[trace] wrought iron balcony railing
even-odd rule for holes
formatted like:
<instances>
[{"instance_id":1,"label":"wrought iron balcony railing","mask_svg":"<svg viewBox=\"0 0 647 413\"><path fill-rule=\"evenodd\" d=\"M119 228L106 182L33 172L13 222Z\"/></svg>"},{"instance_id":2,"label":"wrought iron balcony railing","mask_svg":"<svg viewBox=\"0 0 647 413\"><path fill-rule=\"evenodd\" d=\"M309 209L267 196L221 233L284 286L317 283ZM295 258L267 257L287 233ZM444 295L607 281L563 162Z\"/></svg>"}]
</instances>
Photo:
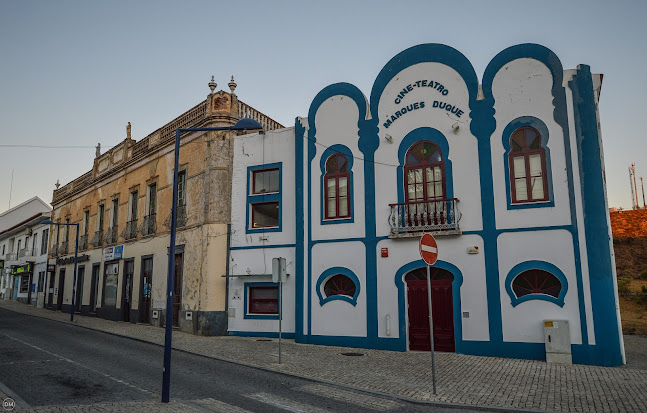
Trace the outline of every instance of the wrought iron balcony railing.
<instances>
[{"instance_id":1,"label":"wrought iron balcony railing","mask_svg":"<svg viewBox=\"0 0 647 413\"><path fill-rule=\"evenodd\" d=\"M103 244L103 231L101 230L97 231L96 231L93 238L91 239L90 244L95 247L101 247Z\"/></svg>"},{"instance_id":2,"label":"wrought iron balcony railing","mask_svg":"<svg viewBox=\"0 0 647 413\"><path fill-rule=\"evenodd\" d=\"M88 236L89 235L85 234L79 237L79 250L86 250L88 246Z\"/></svg>"},{"instance_id":3,"label":"wrought iron balcony railing","mask_svg":"<svg viewBox=\"0 0 647 413\"><path fill-rule=\"evenodd\" d=\"M457 207L459 200L455 198L449 199L439 199L393 204L389 205L391 210L389 218L390 232L390 237L394 238L419 236L422 232L430 232L440 235L451 235L460 234L459 222L461 218L461 214Z\"/></svg>"},{"instance_id":4,"label":"wrought iron balcony railing","mask_svg":"<svg viewBox=\"0 0 647 413\"><path fill-rule=\"evenodd\" d=\"M49 251L49 256L52 257L52 258L57 256L58 244L53 244Z\"/></svg>"},{"instance_id":5,"label":"wrought iron balcony railing","mask_svg":"<svg viewBox=\"0 0 647 413\"><path fill-rule=\"evenodd\" d=\"M106 233L105 240L107 244L115 244L117 243L118 235L118 229L117 227L108 228L108 229Z\"/></svg>"},{"instance_id":6,"label":"wrought iron balcony railing","mask_svg":"<svg viewBox=\"0 0 647 413\"><path fill-rule=\"evenodd\" d=\"M57 255L66 255L68 252L68 241L63 241L59 246L57 250Z\"/></svg>"},{"instance_id":7,"label":"wrought iron balcony railing","mask_svg":"<svg viewBox=\"0 0 647 413\"><path fill-rule=\"evenodd\" d=\"M137 220L135 219L130 221L126 223L126 226L123 235L124 239L127 240L135 239L137 235Z\"/></svg>"},{"instance_id":8,"label":"wrought iron balcony railing","mask_svg":"<svg viewBox=\"0 0 647 413\"><path fill-rule=\"evenodd\" d=\"M20 258L30 257L34 257L38 255L38 250L36 249L24 248L19 251L18 256Z\"/></svg>"},{"instance_id":9,"label":"wrought iron balcony railing","mask_svg":"<svg viewBox=\"0 0 647 413\"><path fill-rule=\"evenodd\" d=\"M145 236L154 234L156 231L156 214L151 214L149 215L144 217L144 220L142 230L143 235Z\"/></svg>"},{"instance_id":10,"label":"wrought iron balcony railing","mask_svg":"<svg viewBox=\"0 0 647 413\"><path fill-rule=\"evenodd\" d=\"M5 261L17 261L18 259L18 253L7 253L5 256Z\"/></svg>"}]
</instances>

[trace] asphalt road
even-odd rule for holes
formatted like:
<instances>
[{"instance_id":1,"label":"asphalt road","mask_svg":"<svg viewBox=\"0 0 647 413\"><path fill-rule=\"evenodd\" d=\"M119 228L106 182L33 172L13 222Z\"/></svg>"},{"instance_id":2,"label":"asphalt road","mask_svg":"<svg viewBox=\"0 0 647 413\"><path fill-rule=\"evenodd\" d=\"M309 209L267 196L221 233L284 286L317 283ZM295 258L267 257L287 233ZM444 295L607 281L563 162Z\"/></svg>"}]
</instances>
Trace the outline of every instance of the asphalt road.
<instances>
[{"instance_id":1,"label":"asphalt road","mask_svg":"<svg viewBox=\"0 0 647 413\"><path fill-rule=\"evenodd\" d=\"M163 348L155 345L0 309L0 384L34 408L58 405L81 405L151 400L159 400L162 380ZM181 352L173 351L172 359L171 399L189 402L211 398L215 400L209 407L201 406L205 411L235 411L237 407L253 412L315 412L319 411L358 412L390 411L397 412L457 412L455 408L447 409L408 403L404 401L358 392Z\"/></svg>"}]
</instances>

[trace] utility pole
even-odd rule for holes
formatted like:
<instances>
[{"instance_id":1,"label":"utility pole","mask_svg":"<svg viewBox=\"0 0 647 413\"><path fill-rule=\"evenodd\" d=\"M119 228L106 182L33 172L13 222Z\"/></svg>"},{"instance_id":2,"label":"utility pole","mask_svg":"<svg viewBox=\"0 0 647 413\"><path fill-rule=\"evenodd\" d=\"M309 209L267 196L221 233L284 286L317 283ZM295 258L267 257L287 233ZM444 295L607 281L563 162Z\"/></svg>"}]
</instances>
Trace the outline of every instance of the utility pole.
<instances>
[{"instance_id":1,"label":"utility pole","mask_svg":"<svg viewBox=\"0 0 647 413\"><path fill-rule=\"evenodd\" d=\"M642 194L643 200L643 209L647 209L647 206L645 202L645 195L643 181L643 177L640 177L641 185Z\"/></svg>"},{"instance_id":2,"label":"utility pole","mask_svg":"<svg viewBox=\"0 0 647 413\"><path fill-rule=\"evenodd\" d=\"M631 167L629 167L629 175L631 192L632 200L632 209L636 210L640 208L639 205L637 190L635 175L635 163L632 163Z\"/></svg>"}]
</instances>

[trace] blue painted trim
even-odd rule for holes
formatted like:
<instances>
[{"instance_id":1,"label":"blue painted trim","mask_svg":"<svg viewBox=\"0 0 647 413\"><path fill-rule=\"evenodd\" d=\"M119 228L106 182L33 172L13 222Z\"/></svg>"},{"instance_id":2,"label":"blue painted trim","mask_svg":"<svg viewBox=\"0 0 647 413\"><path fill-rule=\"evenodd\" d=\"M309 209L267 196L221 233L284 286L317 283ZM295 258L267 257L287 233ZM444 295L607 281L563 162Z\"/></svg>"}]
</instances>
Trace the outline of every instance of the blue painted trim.
<instances>
[{"instance_id":1,"label":"blue painted trim","mask_svg":"<svg viewBox=\"0 0 647 413\"><path fill-rule=\"evenodd\" d=\"M613 266L610 243L611 232L608 224L609 214L607 206L602 150L599 133L592 78L589 66L581 64L569 85L573 93L574 115L582 195L583 211L593 318L595 329L597 361L604 365L622 365L621 342L622 338L619 332L619 322L616 310L617 302L615 296L617 286L613 278Z\"/></svg>"},{"instance_id":2,"label":"blue painted trim","mask_svg":"<svg viewBox=\"0 0 647 413\"><path fill-rule=\"evenodd\" d=\"M267 332L245 331L228 331L228 336L251 337L279 338L278 332ZM291 332L282 332L282 338L289 339L295 339L295 333Z\"/></svg>"},{"instance_id":3,"label":"blue painted trim","mask_svg":"<svg viewBox=\"0 0 647 413\"><path fill-rule=\"evenodd\" d=\"M454 198L453 183L452 162L449 158L449 144L447 139L441 132L436 129L428 127L422 127L409 132L402 140L398 148L398 159L399 165L396 169L397 177L397 195L398 203L405 203L404 182L405 178L404 174L404 170L406 159L406 155L408 151L412 146L421 141L430 141L437 145L441 151L441 155L445 166L445 198Z\"/></svg>"},{"instance_id":4,"label":"blue painted trim","mask_svg":"<svg viewBox=\"0 0 647 413\"><path fill-rule=\"evenodd\" d=\"M323 225L347 223L354 223L354 180L352 168L354 161L354 157L351 150L346 145L336 144L327 148L322 154L320 160L320 168L321 172L320 185L320 224ZM325 187L324 176L326 172L325 168L328 158L336 153L340 153L346 155L348 163L349 180L348 185L348 189L350 217L346 218L330 219L325 219Z\"/></svg>"},{"instance_id":5,"label":"blue painted trim","mask_svg":"<svg viewBox=\"0 0 647 413\"><path fill-rule=\"evenodd\" d=\"M244 246L238 246L230 247L230 250L246 250L255 249L276 248L291 248L296 247L296 244L276 244L272 245L266 245Z\"/></svg>"},{"instance_id":6,"label":"blue painted trim","mask_svg":"<svg viewBox=\"0 0 647 413\"><path fill-rule=\"evenodd\" d=\"M248 311L249 310L248 303L248 297L249 287L266 287L273 286L278 288L278 283L266 282L244 282L244 319L255 319L278 320L280 315L266 314L249 314ZM281 298L279 295L279 301Z\"/></svg>"},{"instance_id":7,"label":"blue painted trim","mask_svg":"<svg viewBox=\"0 0 647 413\"><path fill-rule=\"evenodd\" d=\"M320 306L322 306L328 302L335 300L340 300L345 301L355 306L357 305L357 298L360 293L361 286L358 278L353 271L343 267L332 267L323 272L319 277L316 286L316 291L320 301ZM325 297L323 295L322 284L331 277L338 274L341 274L351 279L356 287L354 296L352 297L341 295L336 295Z\"/></svg>"},{"instance_id":8,"label":"blue painted trim","mask_svg":"<svg viewBox=\"0 0 647 413\"><path fill-rule=\"evenodd\" d=\"M295 232L296 236L295 269L295 341L304 342L304 299L305 293L304 289L305 265L304 261L305 249L304 241L305 235L304 218L305 214L304 205L304 149L306 138L306 131L299 118L295 118L295 211Z\"/></svg>"},{"instance_id":9,"label":"blue painted trim","mask_svg":"<svg viewBox=\"0 0 647 413\"><path fill-rule=\"evenodd\" d=\"M246 233L282 232L282 228L282 176L282 162L251 166L247 167L247 188L246 211ZM267 202L278 202L279 206L279 227L251 228L251 223L250 221L252 205L258 203L264 203ZM274 169L278 167L279 173L279 189L277 193L263 194L252 194L253 183L252 180L253 172L266 169Z\"/></svg>"},{"instance_id":10,"label":"blue painted trim","mask_svg":"<svg viewBox=\"0 0 647 413\"><path fill-rule=\"evenodd\" d=\"M356 242L364 242L366 238L360 238L357 237L353 238L349 238L329 239L313 240L312 243L313 246L317 244L334 243ZM386 239L388 239L388 236L382 236L381 237L377 237L375 238L379 241Z\"/></svg>"},{"instance_id":11,"label":"blue painted trim","mask_svg":"<svg viewBox=\"0 0 647 413\"><path fill-rule=\"evenodd\" d=\"M503 157L505 177L507 210L518 209L522 209L546 207L554 207L554 198L552 180L552 173L550 151L548 144L549 136L548 129L544 122L537 118L532 116L524 116L511 121L505 128L502 135L502 143L505 150ZM541 134L541 145L544 149L545 153L546 169L546 175L549 201L539 202L531 202L520 204L516 203L512 204L511 189L509 159L509 154L511 149L510 140L513 133L518 129L525 126L529 126L534 128Z\"/></svg>"},{"instance_id":12,"label":"blue painted trim","mask_svg":"<svg viewBox=\"0 0 647 413\"><path fill-rule=\"evenodd\" d=\"M561 307L564 307L564 299L568 289L568 282L566 277L562 271L556 266L550 263L542 261L531 261L533 260L520 263L514 266L508 273L505 280L505 288L511 300L512 307L515 307L524 302L532 300L543 300L551 302ZM517 276L523 272L531 269L537 269L546 271L552 274L559 279L562 287L557 298L544 294L528 294L521 297L517 297L512 288L512 283Z\"/></svg>"},{"instance_id":13,"label":"blue painted trim","mask_svg":"<svg viewBox=\"0 0 647 413\"><path fill-rule=\"evenodd\" d=\"M440 268L449 271L454 277L452 284L453 311L455 351L462 354L465 350L463 345L462 330L462 311L460 291L463 281L462 273L454 264L439 260L431 267ZM398 291L399 332L398 339L402 348L407 349L408 345L406 318L407 313L406 296L406 283L403 279L407 273L413 270L426 267L426 263L422 260L416 260L404 265L397 270L394 281Z\"/></svg>"}]
</instances>

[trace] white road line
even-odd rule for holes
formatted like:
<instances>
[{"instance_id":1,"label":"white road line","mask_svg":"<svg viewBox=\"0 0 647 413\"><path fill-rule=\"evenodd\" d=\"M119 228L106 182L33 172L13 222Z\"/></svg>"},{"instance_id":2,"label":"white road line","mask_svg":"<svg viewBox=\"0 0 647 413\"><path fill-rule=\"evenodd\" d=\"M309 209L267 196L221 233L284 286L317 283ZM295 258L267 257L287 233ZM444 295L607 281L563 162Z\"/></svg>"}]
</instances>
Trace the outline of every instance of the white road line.
<instances>
[{"instance_id":1,"label":"white road line","mask_svg":"<svg viewBox=\"0 0 647 413\"><path fill-rule=\"evenodd\" d=\"M246 397L293 413L329 413L330 411L313 406L298 402L285 398L279 396L275 396L267 393L257 393L253 394L243 395Z\"/></svg>"},{"instance_id":2,"label":"white road line","mask_svg":"<svg viewBox=\"0 0 647 413\"><path fill-rule=\"evenodd\" d=\"M63 361L65 360L59 358L57 359L52 359L32 360L27 360L11 362L4 363L0 363L0 366L5 366L17 364L30 363L53 362L51 361Z\"/></svg>"},{"instance_id":3,"label":"white road line","mask_svg":"<svg viewBox=\"0 0 647 413\"><path fill-rule=\"evenodd\" d=\"M336 400L372 410L385 411L401 407L403 407L403 405L393 400L350 391L334 387L321 384L312 384L294 388L297 390Z\"/></svg>"},{"instance_id":4,"label":"white road line","mask_svg":"<svg viewBox=\"0 0 647 413\"><path fill-rule=\"evenodd\" d=\"M432 247L427 245L421 245L421 250L427 252L437 253L437 248Z\"/></svg>"},{"instance_id":5,"label":"white road line","mask_svg":"<svg viewBox=\"0 0 647 413\"><path fill-rule=\"evenodd\" d=\"M237 406L228 404L219 400L211 398L206 398L208 399L195 400L191 402L207 409L219 413L253 413L250 411Z\"/></svg>"},{"instance_id":6,"label":"white road line","mask_svg":"<svg viewBox=\"0 0 647 413\"><path fill-rule=\"evenodd\" d=\"M139 387L100 371L84 365L80 363L49 351L11 336L5 334L6 337L38 350L62 360L86 369L93 372L101 375L107 378L132 388L145 393L152 395L156 397L161 398L159 394L153 392Z\"/></svg>"}]
</instances>

